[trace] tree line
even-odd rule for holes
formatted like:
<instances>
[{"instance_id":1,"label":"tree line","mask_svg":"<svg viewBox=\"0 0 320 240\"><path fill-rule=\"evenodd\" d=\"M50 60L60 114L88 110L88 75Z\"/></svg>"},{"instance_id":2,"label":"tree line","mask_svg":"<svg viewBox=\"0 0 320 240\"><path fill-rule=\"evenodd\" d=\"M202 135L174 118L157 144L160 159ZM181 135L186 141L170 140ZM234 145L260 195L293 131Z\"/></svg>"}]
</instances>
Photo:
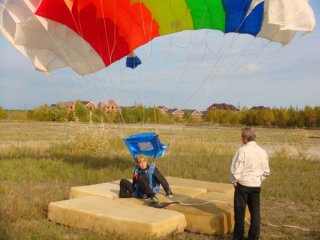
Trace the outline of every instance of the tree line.
<instances>
[{"instance_id":1,"label":"tree line","mask_svg":"<svg viewBox=\"0 0 320 240\"><path fill-rule=\"evenodd\" d=\"M124 107L119 111L111 111L107 113L100 109L92 110L84 106L81 102L77 102L73 111L68 111L64 105L60 104L53 106L43 105L31 110L25 112L26 117L21 114L14 115L0 107L0 119L15 120L51 121L60 122L94 122L117 123L153 123L170 124L174 123L199 124L203 123L229 125L240 125L278 127L320 128L320 106L311 107L306 105L303 109L295 107L290 107L255 109L250 109L244 108L240 111L220 110L209 111L205 113L203 119L193 119L189 111L185 111L182 118L167 114L163 114L159 108L147 108L142 105L134 107Z\"/></svg>"}]
</instances>

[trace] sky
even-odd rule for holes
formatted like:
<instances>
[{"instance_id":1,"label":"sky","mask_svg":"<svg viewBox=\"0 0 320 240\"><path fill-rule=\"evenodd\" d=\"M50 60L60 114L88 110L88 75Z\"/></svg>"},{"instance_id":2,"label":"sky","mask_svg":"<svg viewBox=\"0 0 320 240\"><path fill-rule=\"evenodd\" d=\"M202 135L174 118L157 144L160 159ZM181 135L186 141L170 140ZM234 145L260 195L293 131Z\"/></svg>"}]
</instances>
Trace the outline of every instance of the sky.
<instances>
[{"instance_id":1,"label":"sky","mask_svg":"<svg viewBox=\"0 0 320 240\"><path fill-rule=\"evenodd\" d=\"M204 110L214 103L228 103L240 108L257 106L278 107L294 107L303 108L307 105L312 107L320 105L320 0L309 0L314 11L317 23L314 31L305 35L300 34L289 44L285 46L262 39L245 35L223 34L218 31L189 31L158 38L134 51L144 63L134 70L125 67L125 59L116 62L107 68L93 74L81 77L69 69L56 70L49 74L37 72L30 61L6 41L0 33L0 107L7 109L31 109L43 104L51 104L64 101L91 100L97 104L100 101L106 102L110 99L115 100L120 106L131 106L137 104L143 104L147 106L166 106L170 108L193 109Z\"/></svg>"}]
</instances>

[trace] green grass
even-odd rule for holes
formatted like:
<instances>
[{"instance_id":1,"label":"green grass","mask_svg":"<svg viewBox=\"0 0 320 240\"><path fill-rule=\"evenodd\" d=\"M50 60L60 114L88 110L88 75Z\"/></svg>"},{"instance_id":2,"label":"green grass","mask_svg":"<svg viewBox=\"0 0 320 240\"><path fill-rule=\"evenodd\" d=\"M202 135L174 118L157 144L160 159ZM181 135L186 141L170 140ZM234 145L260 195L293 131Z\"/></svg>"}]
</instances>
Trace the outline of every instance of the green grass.
<instances>
[{"instance_id":1,"label":"green grass","mask_svg":"<svg viewBox=\"0 0 320 240\"><path fill-rule=\"evenodd\" d=\"M231 160L235 151L240 145L240 128L175 126L171 125L155 126L147 125L143 127L136 125L93 125L60 123L0 123L0 227L0 239L124 239L112 233L106 236L88 231L63 226L49 221L47 217L48 204L53 201L58 201L69 198L70 187L113 181L124 177L131 178L134 165L127 150L122 142L122 138L136 132L157 130L163 142L171 144L165 158L158 160L157 165L165 175L217 182L228 182ZM320 185L319 181L320 167L319 130L305 131L290 129L262 129L257 129L258 142L270 153L271 176L263 185L261 198L262 218L261 239L320 239ZM210 236L185 232L167 238L169 239L231 239L231 236ZM300 146L305 153L312 148L315 153L312 158L297 151L296 146ZM280 225L292 225L310 229L312 231L305 231Z\"/></svg>"}]
</instances>

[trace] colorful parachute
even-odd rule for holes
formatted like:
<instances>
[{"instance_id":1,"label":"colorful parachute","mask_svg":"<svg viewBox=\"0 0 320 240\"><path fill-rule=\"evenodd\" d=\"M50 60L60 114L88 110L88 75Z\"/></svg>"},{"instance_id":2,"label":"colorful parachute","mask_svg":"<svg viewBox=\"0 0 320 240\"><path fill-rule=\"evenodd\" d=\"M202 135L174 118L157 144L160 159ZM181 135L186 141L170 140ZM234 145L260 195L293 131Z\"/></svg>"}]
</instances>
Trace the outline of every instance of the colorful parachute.
<instances>
[{"instance_id":1,"label":"colorful parachute","mask_svg":"<svg viewBox=\"0 0 320 240\"><path fill-rule=\"evenodd\" d=\"M69 67L81 75L93 73L132 53L135 49L147 43L157 37L185 30L210 29L219 30L226 33L231 32L249 34L285 44L289 43L297 31L311 32L315 24L314 14L307 0L174 0L168 1L158 0L10 0L5 0L0 10L0 29L3 34L15 47L32 61L36 69L47 73L58 68ZM126 63L134 67L142 62Z\"/></svg>"}]
</instances>

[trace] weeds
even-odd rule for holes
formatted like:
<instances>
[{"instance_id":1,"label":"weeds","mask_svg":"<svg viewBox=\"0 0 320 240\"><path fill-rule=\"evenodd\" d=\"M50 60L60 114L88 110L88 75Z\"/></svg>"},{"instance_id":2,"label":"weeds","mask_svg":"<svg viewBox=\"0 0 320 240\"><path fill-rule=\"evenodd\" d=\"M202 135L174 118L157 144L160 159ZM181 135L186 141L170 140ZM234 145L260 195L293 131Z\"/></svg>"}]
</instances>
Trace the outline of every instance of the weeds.
<instances>
[{"instance_id":1,"label":"weeds","mask_svg":"<svg viewBox=\"0 0 320 240\"><path fill-rule=\"evenodd\" d=\"M131 178L134 164L122 140L121 132L117 132L113 129L99 125L63 124L44 124L33 127L15 124L0 125L2 136L0 140L0 239L98 239L124 239L119 236L112 234L106 236L78 229L69 228L50 222L47 218L47 210L49 202L69 199L69 191L71 187L113 181L124 177ZM302 131L291 133L296 130L258 129L258 142L265 146L277 139L277 146L270 156L271 175L263 185L261 200L262 206L262 221L280 225L284 224L295 225L312 229L311 233L306 234L297 230L288 230L284 228L276 228L266 225L262 226L262 239L278 238L283 239L318 239L320 235L318 228L320 216L320 186L318 179L320 168L320 162L315 159L311 161L303 161L311 159L307 152L317 138L309 140L307 132ZM206 129L178 129L159 128L161 141L172 144L165 158L157 160L157 165L165 175L203 180L215 182L228 182L231 161L235 150L240 146L240 130L236 128ZM199 235L186 232L168 237L168 239L188 239L197 240L212 239L212 236ZM145 129L125 129L127 135L141 131L150 131ZM301 146L301 152L295 156L291 146ZM231 236L215 236L214 239L231 239Z\"/></svg>"},{"instance_id":2,"label":"weeds","mask_svg":"<svg viewBox=\"0 0 320 240\"><path fill-rule=\"evenodd\" d=\"M297 129L295 135L295 147L297 151L299 158L306 160L310 159L309 150L308 138L308 134L306 131L306 130L301 129Z\"/></svg>"}]
</instances>

